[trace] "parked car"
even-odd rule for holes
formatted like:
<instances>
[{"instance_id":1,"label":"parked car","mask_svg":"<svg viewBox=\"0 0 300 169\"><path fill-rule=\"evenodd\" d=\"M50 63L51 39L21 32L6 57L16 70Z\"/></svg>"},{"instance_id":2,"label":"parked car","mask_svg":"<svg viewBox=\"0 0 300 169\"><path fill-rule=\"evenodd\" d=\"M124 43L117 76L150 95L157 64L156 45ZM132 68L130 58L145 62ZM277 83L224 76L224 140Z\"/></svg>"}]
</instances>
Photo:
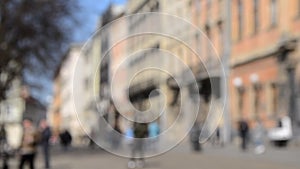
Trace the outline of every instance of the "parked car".
<instances>
[{"instance_id":1,"label":"parked car","mask_svg":"<svg viewBox=\"0 0 300 169\"><path fill-rule=\"evenodd\" d=\"M270 130L268 134L268 136L271 142L272 142L276 145L274 146L281 146L279 147L286 146L288 142L292 139L293 134L292 133L292 126L290 117L286 116L283 117L278 120L278 122L277 127Z\"/></svg>"}]
</instances>

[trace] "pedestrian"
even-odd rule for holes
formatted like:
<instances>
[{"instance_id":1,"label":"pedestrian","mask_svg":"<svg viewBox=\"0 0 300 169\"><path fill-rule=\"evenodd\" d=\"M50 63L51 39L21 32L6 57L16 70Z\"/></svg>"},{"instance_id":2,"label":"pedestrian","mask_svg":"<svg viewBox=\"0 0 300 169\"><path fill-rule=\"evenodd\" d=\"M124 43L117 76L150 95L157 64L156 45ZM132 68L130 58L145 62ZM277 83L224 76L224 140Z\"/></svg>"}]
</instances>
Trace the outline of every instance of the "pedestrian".
<instances>
[{"instance_id":1,"label":"pedestrian","mask_svg":"<svg viewBox=\"0 0 300 169\"><path fill-rule=\"evenodd\" d=\"M9 168L8 164L9 156L9 146L7 140L7 136L6 132L5 127L4 125L1 125L0 132L0 150L1 156L3 160L2 167L2 169L7 169Z\"/></svg>"},{"instance_id":2,"label":"pedestrian","mask_svg":"<svg viewBox=\"0 0 300 169\"><path fill-rule=\"evenodd\" d=\"M59 138L60 136L60 142L62 146L64 151L67 151L69 147L70 146L72 141L72 137L70 133L66 128L64 131L60 133Z\"/></svg>"},{"instance_id":3,"label":"pedestrian","mask_svg":"<svg viewBox=\"0 0 300 169\"><path fill-rule=\"evenodd\" d=\"M50 167L50 140L52 133L50 127L48 125L47 121L44 119L43 118L40 122L40 127L41 139L40 143L42 148L42 150L44 157L44 163L45 169L49 169Z\"/></svg>"},{"instance_id":4,"label":"pedestrian","mask_svg":"<svg viewBox=\"0 0 300 169\"><path fill-rule=\"evenodd\" d=\"M92 150L93 149L95 148L95 144L94 140L96 140L96 132L94 128L92 128L89 136L89 146Z\"/></svg>"},{"instance_id":5,"label":"pedestrian","mask_svg":"<svg viewBox=\"0 0 300 169\"><path fill-rule=\"evenodd\" d=\"M249 127L247 121L243 119L241 119L239 123L239 132L241 140L241 148L244 152L247 148L248 141Z\"/></svg>"},{"instance_id":6,"label":"pedestrian","mask_svg":"<svg viewBox=\"0 0 300 169\"><path fill-rule=\"evenodd\" d=\"M141 167L141 168L145 165L144 156L144 149L145 147L144 142L144 138L147 138L148 136L148 125L149 124L145 123L134 122L133 127L134 139L133 143L131 160L128 163L128 167L130 168Z\"/></svg>"},{"instance_id":7,"label":"pedestrian","mask_svg":"<svg viewBox=\"0 0 300 169\"><path fill-rule=\"evenodd\" d=\"M122 131L119 124L119 121L116 121L114 124L114 125L113 129L115 129L111 131L111 141L112 145L111 145L113 149L117 149L120 148L121 142L120 137L119 139L119 134L122 134Z\"/></svg>"},{"instance_id":8,"label":"pedestrian","mask_svg":"<svg viewBox=\"0 0 300 169\"><path fill-rule=\"evenodd\" d=\"M220 127L218 126L215 131L213 136L212 137L212 145L215 146L222 146L221 133L220 134L221 130L220 132Z\"/></svg>"},{"instance_id":9,"label":"pedestrian","mask_svg":"<svg viewBox=\"0 0 300 169\"><path fill-rule=\"evenodd\" d=\"M129 144L129 147L132 147L134 135L133 130L131 127L127 127L126 131L125 129L125 135L126 137L125 141L128 146Z\"/></svg>"},{"instance_id":10,"label":"pedestrian","mask_svg":"<svg viewBox=\"0 0 300 169\"><path fill-rule=\"evenodd\" d=\"M199 122L196 121L193 126L190 132L190 140L192 147L193 150L195 151L199 151L201 150L201 146L199 142L200 131L200 127Z\"/></svg>"},{"instance_id":11,"label":"pedestrian","mask_svg":"<svg viewBox=\"0 0 300 169\"><path fill-rule=\"evenodd\" d=\"M149 138L151 139L150 148L152 148L153 151L155 151L157 146L158 139L157 135L158 136L160 132L160 128L157 122L155 121L151 123L150 123L148 127Z\"/></svg>"},{"instance_id":12,"label":"pedestrian","mask_svg":"<svg viewBox=\"0 0 300 169\"><path fill-rule=\"evenodd\" d=\"M220 127L218 126L216 130L216 143L217 145L221 145L221 140Z\"/></svg>"},{"instance_id":13,"label":"pedestrian","mask_svg":"<svg viewBox=\"0 0 300 169\"><path fill-rule=\"evenodd\" d=\"M253 130L253 137L255 145L255 151L254 149L255 154L261 154L265 152L264 140L265 130L263 125L260 120L257 120L255 126Z\"/></svg>"},{"instance_id":14,"label":"pedestrian","mask_svg":"<svg viewBox=\"0 0 300 169\"><path fill-rule=\"evenodd\" d=\"M23 169L25 164L28 164L30 168L30 169L34 169L35 167L34 163L35 159L36 152L38 141L39 143L39 138L38 133L35 127L34 127L31 119L24 119L23 122L23 134L20 149L20 153L21 157L20 158L19 169Z\"/></svg>"}]
</instances>

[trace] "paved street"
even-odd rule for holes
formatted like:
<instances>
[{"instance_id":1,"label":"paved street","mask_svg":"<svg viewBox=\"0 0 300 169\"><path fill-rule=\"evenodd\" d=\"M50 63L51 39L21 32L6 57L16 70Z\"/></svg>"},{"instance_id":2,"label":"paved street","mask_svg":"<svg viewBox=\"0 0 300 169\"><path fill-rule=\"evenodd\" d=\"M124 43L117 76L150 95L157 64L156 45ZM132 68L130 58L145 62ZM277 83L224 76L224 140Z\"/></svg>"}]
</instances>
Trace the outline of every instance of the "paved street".
<instances>
[{"instance_id":1,"label":"paved street","mask_svg":"<svg viewBox=\"0 0 300 169\"><path fill-rule=\"evenodd\" d=\"M181 145L177 148L169 152L154 158L147 159L145 168L150 169L185 169L183 168L192 169L242 169L295 169L299 169L300 165L300 147L291 146L286 149L280 149L268 148L266 153L262 155L256 155L250 150L245 153L240 151L237 147L231 146L224 148L219 148L205 147L205 150L201 153L192 153L185 147ZM125 158L115 156L100 150L77 149L66 152L55 151L52 158L52 169L105 169L109 168L116 169L122 169L127 168L127 164L128 160ZM37 163L38 169L42 169L41 159L39 156ZM10 168L16 168L16 161L12 160L10 163L12 167Z\"/></svg>"}]
</instances>

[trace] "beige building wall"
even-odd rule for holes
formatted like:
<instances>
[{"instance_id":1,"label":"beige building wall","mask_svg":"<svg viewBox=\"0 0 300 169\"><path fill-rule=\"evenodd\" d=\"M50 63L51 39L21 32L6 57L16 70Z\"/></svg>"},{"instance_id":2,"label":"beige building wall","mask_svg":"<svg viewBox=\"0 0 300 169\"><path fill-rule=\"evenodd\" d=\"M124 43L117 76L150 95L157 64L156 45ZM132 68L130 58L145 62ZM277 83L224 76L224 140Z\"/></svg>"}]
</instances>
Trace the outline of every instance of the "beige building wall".
<instances>
[{"instance_id":1,"label":"beige building wall","mask_svg":"<svg viewBox=\"0 0 300 169\"><path fill-rule=\"evenodd\" d=\"M0 124L4 125L7 135L7 140L10 145L13 148L17 148L20 146L22 135L22 127L23 113L25 110L25 102L23 98L22 97L22 91L23 93L22 85L19 79L17 79L12 82L12 86L10 90L8 91L8 95L7 99L1 102L0 103L0 112L1 110L0 119Z\"/></svg>"}]
</instances>

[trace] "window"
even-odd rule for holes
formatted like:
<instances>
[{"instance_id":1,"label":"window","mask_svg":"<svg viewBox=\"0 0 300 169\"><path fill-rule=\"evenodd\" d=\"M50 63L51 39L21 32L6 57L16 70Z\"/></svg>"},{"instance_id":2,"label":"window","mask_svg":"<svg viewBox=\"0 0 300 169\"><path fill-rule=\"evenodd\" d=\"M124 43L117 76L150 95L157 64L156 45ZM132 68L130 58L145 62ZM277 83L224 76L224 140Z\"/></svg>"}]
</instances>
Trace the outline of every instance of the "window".
<instances>
[{"instance_id":1,"label":"window","mask_svg":"<svg viewBox=\"0 0 300 169\"><path fill-rule=\"evenodd\" d=\"M259 0L253 0L253 8L254 22L254 33L257 33L258 32L259 20Z\"/></svg>"},{"instance_id":2,"label":"window","mask_svg":"<svg viewBox=\"0 0 300 169\"><path fill-rule=\"evenodd\" d=\"M277 24L278 11L276 10L278 10L277 5L277 0L271 0L270 10L271 12L271 27L276 26Z\"/></svg>"},{"instance_id":3,"label":"window","mask_svg":"<svg viewBox=\"0 0 300 169\"><path fill-rule=\"evenodd\" d=\"M208 41L206 43L206 54L208 61L207 59L208 63L209 65L211 62L212 57L211 56L211 48L209 42L210 41L211 41L211 29L209 25L208 26L208 22L205 27L206 34L208 39L210 40Z\"/></svg>"},{"instance_id":4,"label":"window","mask_svg":"<svg viewBox=\"0 0 300 169\"><path fill-rule=\"evenodd\" d=\"M238 0L238 39L240 40L242 37L243 32L242 34L243 27L243 7L242 0Z\"/></svg>"},{"instance_id":5,"label":"window","mask_svg":"<svg viewBox=\"0 0 300 169\"><path fill-rule=\"evenodd\" d=\"M87 90L89 89L89 79L87 78L85 78L84 83L86 91Z\"/></svg>"},{"instance_id":6,"label":"window","mask_svg":"<svg viewBox=\"0 0 300 169\"><path fill-rule=\"evenodd\" d=\"M218 25L219 35L219 52L222 56L224 51L223 50L223 45L224 35L223 26L223 22L222 21L218 21Z\"/></svg>"}]
</instances>

